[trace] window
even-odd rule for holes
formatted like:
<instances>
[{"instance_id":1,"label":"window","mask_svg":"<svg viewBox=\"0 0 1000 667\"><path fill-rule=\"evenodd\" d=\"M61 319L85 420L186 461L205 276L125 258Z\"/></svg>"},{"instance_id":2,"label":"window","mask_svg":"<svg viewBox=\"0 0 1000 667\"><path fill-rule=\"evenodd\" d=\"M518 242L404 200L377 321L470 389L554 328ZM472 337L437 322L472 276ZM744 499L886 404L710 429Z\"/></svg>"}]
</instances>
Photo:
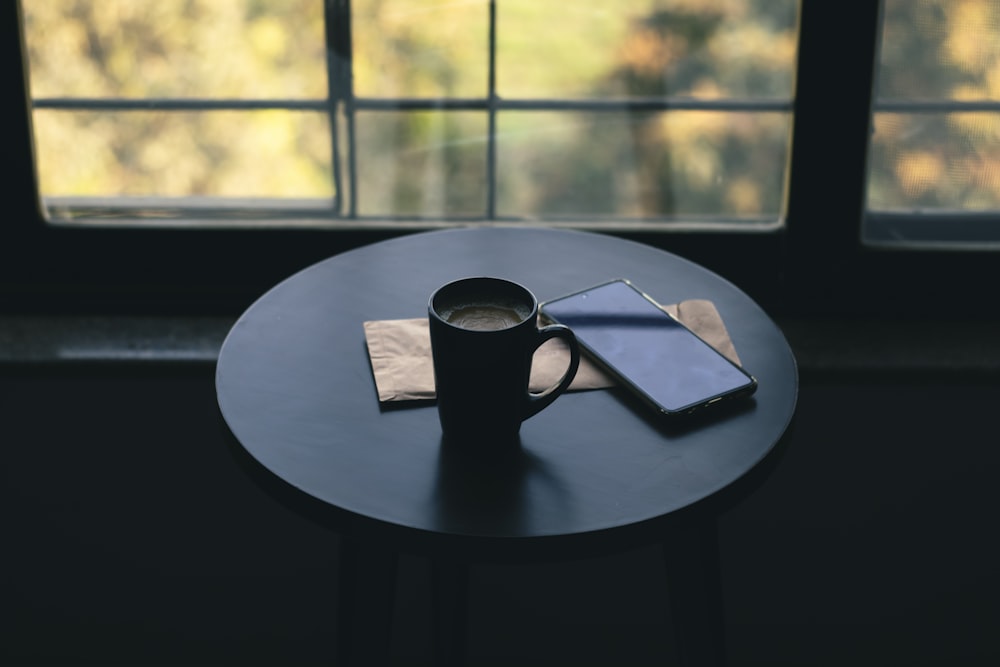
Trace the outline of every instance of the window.
<instances>
[{"instance_id":1,"label":"window","mask_svg":"<svg viewBox=\"0 0 1000 667\"><path fill-rule=\"evenodd\" d=\"M327 69L324 5L316 0L271 2L232 1L75 0L60 2L22 1L35 145L42 205L53 222L152 220L159 222L196 218L216 222L284 215L331 217L339 203L339 174L334 173L336 97L326 95L335 78Z\"/></svg>"},{"instance_id":2,"label":"window","mask_svg":"<svg viewBox=\"0 0 1000 667\"><path fill-rule=\"evenodd\" d=\"M996 219L1000 204L1000 3L987 0L963 0L957 3L940 0L886 0L884 5L870 153L865 240L873 244L919 246L955 246L989 248L1000 244L1000 227Z\"/></svg>"},{"instance_id":3,"label":"window","mask_svg":"<svg viewBox=\"0 0 1000 667\"><path fill-rule=\"evenodd\" d=\"M443 225L540 224L591 228L642 241L681 254L731 279L774 313L927 317L927 304L947 304L946 313L983 316L983 289L1000 278L989 230L998 227L992 164L994 40L976 40L975 73L941 57L948 39L941 30L994 31L998 1L981 0L866 3L778 2L759 0L554 3L508 0L448 4L473 30L415 18L438 3L364 0L225 0L185 3L209 14L179 53L186 59L225 34L210 12L243 11L242 45L224 50L237 64L270 57L275 77L241 77L217 60L203 82L151 75L128 80L134 88L102 88L86 77L67 77L57 86L29 89L32 9L85 5L138 15L134 39L167 27L146 18L176 4L113 0L82 3L23 0L3 8L0 71L11 101L5 219L0 222L0 305L18 309L239 312L263 290L310 263L368 242ZM47 167L81 145L94 161L102 156L86 136L59 125L72 118L117 132L123 157L131 150L166 173L127 168L128 185L65 188ZM936 87L905 87L905 62L947 73ZM671 65L644 82L624 65L657 61L668 51ZM195 169L183 172L162 147L195 146ZM253 129L253 147L212 141L239 124ZM597 38L574 44L586 20L609 33L605 48ZM282 41L282 12L295 13L296 38ZM293 155L268 142L280 134L302 148ZM100 171L85 165L71 170L76 182L86 183ZM229 162L239 165L233 179L207 185ZM376 11L388 27L373 36L368 15ZM687 21L688 42L678 43L670 29ZM973 196L962 195L960 178L975 177ZM263 180L238 170L267 165ZM526 16L534 29L504 30ZM720 39L755 24L754 35ZM910 47L925 55L919 62L903 55ZM148 140L158 132L171 138L161 146ZM750 14L749 24L726 23ZM581 76L564 75L569 62Z\"/></svg>"},{"instance_id":4,"label":"window","mask_svg":"<svg viewBox=\"0 0 1000 667\"><path fill-rule=\"evenodd\" d=\"M454 3L443 0L357 0L353 2L217 0L80 0L58 3L22 0L36 152L43 205L52 222L71 223L212 218L218 222L274 219L276 224L391 224L393 220L422 222L532 220L604 228L717 226L746 229L779 227L784 221L797 32L797 1L601 0L568 4L513 0Z\"/></svg>"}]
</instances>

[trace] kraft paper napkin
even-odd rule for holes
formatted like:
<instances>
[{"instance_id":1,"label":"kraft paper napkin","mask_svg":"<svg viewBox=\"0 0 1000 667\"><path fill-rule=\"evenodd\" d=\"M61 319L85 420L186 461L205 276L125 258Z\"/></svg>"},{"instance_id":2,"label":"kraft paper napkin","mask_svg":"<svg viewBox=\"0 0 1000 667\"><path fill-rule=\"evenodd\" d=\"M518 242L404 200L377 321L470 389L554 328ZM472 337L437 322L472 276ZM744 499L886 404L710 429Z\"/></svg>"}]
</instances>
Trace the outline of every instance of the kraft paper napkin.
<instances>
[{"instance_id":1,"label":"kraft paper napkin","mask_svg":"<svg viewBox=\"0 0 1000 667\"><path fill-rule=\"evenodd\" d=\"M368 321L364 322L367 345L380 402L390 402L434 399L435 390L428 324L426 318ZM739 364L739 359L720 315L711 301L695 299L661 307L691 329L733 362ZM568 352L560 341L554 340L541 346L533 358L530 388L533 392L542 391L558 382L568 365ZM614 386L615 382L590 362L584 355L569 390L599 389Z\"/></svg>"}]
</instances>

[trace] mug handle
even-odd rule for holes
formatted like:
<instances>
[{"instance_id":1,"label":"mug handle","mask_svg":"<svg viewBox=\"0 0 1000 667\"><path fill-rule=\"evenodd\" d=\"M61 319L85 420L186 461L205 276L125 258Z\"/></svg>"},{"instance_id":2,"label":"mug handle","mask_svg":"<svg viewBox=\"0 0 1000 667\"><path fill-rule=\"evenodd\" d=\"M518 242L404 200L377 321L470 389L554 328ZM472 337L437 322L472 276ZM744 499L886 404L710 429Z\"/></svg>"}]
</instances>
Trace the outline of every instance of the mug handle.
<instances>
[{"instance_id":1,"label":"mug handle","mask_svg":"<svg viewBox=\"0 0 1000 667\"><path fill-rule=\"evenodd\" d=\"M559 324L552 324L538 329L538 335L536 343L531 351L532 355L544 342L554 338L562 338L569 348L570 354L570 360L567 370L558 384L538 393L528 392L525 411L522 421L536 414L549 405L562 393L567 389L574 378L579 367L580 357L579 345L574 334L567 326Z\"/></svg>"}]
</instances>

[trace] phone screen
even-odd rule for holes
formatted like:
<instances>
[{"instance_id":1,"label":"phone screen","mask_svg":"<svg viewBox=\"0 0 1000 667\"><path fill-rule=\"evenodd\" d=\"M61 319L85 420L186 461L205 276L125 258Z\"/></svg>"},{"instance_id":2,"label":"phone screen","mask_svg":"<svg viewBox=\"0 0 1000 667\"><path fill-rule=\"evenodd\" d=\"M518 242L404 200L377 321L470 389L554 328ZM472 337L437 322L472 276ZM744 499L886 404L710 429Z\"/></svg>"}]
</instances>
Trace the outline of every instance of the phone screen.
<instances>
[{"instance_id":1,"label":"phone screen","mask_svg":"<svg viewBox=\"0 0 1000 667\"><path fill-rule=\"evenodd\" d=\"M756 387L755 379L714 349L625 280L617 280L544 303L540 307L544 316L571 328L579 341L598 361L661 411L668 413L685 413L725 397L752 393Z\"/></svg>"}]
</instances>

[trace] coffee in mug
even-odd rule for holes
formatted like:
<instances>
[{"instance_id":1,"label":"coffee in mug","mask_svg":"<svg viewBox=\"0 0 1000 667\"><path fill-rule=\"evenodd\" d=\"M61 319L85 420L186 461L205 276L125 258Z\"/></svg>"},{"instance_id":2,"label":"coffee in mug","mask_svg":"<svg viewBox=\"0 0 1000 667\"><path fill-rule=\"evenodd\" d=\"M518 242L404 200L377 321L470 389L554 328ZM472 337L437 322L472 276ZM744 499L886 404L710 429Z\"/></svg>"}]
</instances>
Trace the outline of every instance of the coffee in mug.
<instances>
[{"instance_id":1,"label":"coffee in mug","mask_svg":"<svg viewBox=\"0 0 1000 667\"><path fill-rule=\"evenodd\" d=\"M447 322L464 329L488 331L509 328L529 318L530 312L521 305L514 303L462 303L451 305L444 305L440 311L442 316Z\"/></svg>"},{"instance_id":2,"label":"coffee in mug","mask_svg":"<svg viewBox=\"0 0 1000 667\"><path fill-rule=\"evenodd\" d=\"M532 293L521 285L500 278L477 277L459 280L440 287L430 298L428 312L438 410L445 439L472 446L508 443L516 440L522 422L551 404L572 382L579 364L579 349L573 332L561 324L538 328L537 322L537 301ZM557 385L541 393L531 393L528 388L533 353L543 342L560 337L570 349L570 361L565 374Z\"/></svg>"}]
</instances>

